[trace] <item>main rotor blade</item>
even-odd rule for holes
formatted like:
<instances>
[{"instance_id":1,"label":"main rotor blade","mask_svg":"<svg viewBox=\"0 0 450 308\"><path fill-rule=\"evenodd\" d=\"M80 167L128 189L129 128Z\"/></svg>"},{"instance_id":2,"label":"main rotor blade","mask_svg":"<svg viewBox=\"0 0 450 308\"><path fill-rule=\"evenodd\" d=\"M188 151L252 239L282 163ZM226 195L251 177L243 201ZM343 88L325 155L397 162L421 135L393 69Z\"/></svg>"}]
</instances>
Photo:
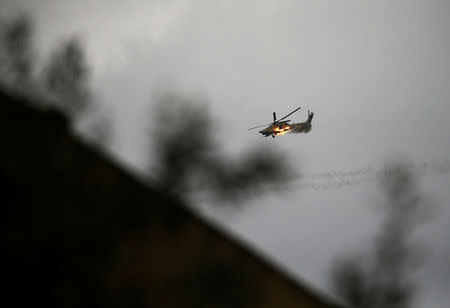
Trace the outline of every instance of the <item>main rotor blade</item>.
<instances>
[{"instance_id":1,"label":"main rotor blade","mask_svg":"<svg viewBox=\"0 0 450 308\"><path fill-rule=\"evenodd\" d=\"M300 109L302 108L300 107L296 109L287 115L278 120L279 121L277 121L273 123L277 123L282 120L286 118Z\"/></svg>"},{"instance_id":2,"label":"main rotor blade","mask_svg":"<svg viewBox=\"0 0 450 308\"><path fill-rule=\"evenodd\" d=\"M273 124L271 123L269 124L267 124L254 127L247 129L250 130L262 127L267 126Z\"/></svg>"},{"instance_id":3,"label":"main rotor blade","mask_svg":"<svg viewBox=\"0 0 450 308\"><path fill-rule=\"evenodd\" d=\"M254 127L248 129L248 130L252 130L253 129L262 127L267 126L269 126L275 124L287 123L291 121L292 120L285 120L283 121L278 121L275 123L271 123L267 124Z\"/></svg>"}]
</instances>

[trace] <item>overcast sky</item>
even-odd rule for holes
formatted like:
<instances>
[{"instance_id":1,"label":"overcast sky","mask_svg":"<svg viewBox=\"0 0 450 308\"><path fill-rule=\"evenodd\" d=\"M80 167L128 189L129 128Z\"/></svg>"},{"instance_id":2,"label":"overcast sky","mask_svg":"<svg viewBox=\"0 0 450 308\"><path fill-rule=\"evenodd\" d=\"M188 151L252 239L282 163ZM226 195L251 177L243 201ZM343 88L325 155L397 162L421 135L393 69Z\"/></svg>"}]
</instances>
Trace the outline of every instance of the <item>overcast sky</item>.
<instances>
[{"instance_id":1,"label":"overcast sky","mask_svg":"<svg viewBox=\"0 0 450 308\"><path fill-rule=\"evenodd\" d=\"M307 173L358 170L370 167L379 168L388 160L397 157L406 157L413 163L450 158L450 1L318 1L279 1L257 0L239 1L181 0L115 0L80 1L60 0L0 0L2 14L10 15L20 9L29 10L35 17L39 50L42 56L62 38L76 33L84 41L93 71L93 84L100 98L115 114L117 138L112 150L127 164L140 170L148 160L146 137L149 122L152 89L168 83L187 93L202 93L210 102L211 111L219 126L218 138L231 153L239 152L249 145L268 144L284 151L299 169ZM207 207L206 213L294 274L319 289L328 290L327 274L332 258L369 240L379 226L380 216L375 206L382 201L382 194L373 180L360 184L323 190L291 188L283 194L271 194L249 202L248 207L232 215ZM424 290L420 300L420 307L448 307L450 243L447 236L450 229L450 176L448 172L419 177L421 191L432 196L440 215L419 231L429 246L430 257L421 279ZM288 135L278 138L261 138L246 128L271 121L273 110L280 116L299 106L303 108L290 118L295 121L305 121L307 109L315 112L312 131L306 135Z\"/></svg>"}]
</instances>

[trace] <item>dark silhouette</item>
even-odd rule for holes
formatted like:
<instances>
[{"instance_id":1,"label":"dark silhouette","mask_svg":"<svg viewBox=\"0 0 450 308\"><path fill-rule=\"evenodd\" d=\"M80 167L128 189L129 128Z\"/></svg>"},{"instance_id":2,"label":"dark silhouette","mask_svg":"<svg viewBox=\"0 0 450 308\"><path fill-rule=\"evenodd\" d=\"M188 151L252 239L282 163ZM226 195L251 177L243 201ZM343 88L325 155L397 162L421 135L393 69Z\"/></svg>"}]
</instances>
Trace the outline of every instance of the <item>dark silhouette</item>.
<instances>
[{"instance_id":1,"label":"dark silhouette","mask_svg":"<svg viewBox=\"0 0 450 308\"><path fill-rule=\"evenodd\" d=\"M60 45L50 56L44 70L43 77L42 76L45 91L51 100L72 117L79 116L88 106L91 102L92 95L89 86L89 71L82 46L79 40L72 38Z\"/></svg>"},{"instance_id":2,"label":"dark silhouette","mask_svg":"<svg viewBox=\"0 0 450 308\"><path fill-rule=\"evenodd\" d=\"M14 18L5 21L3 26L0 30L0 80L4 85L17 91L29 91L31 86L34 63L33 39L33 24L31 19L27 14L22 14Z\"/></svg>"},{"instance_id":3,"label":"dark silhouette","mask_svg":"<svg viewBox=\"0 0 450 308\"><path fill-rule=\"evenodd\" d=\"M78 140L71 132L67 116L52 110L42 111L31 106L39 105L8 94L0 88L0 138L5 149L0 152L0 208L1 212L0 237L3 249L0 258L3 279L2 298L4 305L10 303L18 307L42 306L47 307L286 307L328 308L336 307L284 275L241 244L231 239L197 216L165 189L145 184Z\"/></svg>"},{"instance_id":4,"label":"dark silhouette","mask_svg":"<svg viewBox=\"0 0 450 308\"><path fill-rule=\"evenodd\" d=\"M332 285L337 295L341 298L351 307L365 307L405 308L412 307L412 303L417 286L412 276L422 255L418 253L417 247L411 240L411 235L413 231L424 218L422 210L423 201L417 192L415 179L406 165L398 164L386 169L381 183L389 201L384 208L385 216L381 231L376 237L371 250L366 253L337 259L334 265L331 278Z\"/></svg>"},{"instance_id":5,"label":"dark silhouette","mask_svg":"<svg viewBox=\"0 0 450 308\"><path fill-rule=\"evenodd\" d=\"M29 102L35 104L44 103L48 105L42 107L56 107L68 115L73 125L80 125L83 131L87 132L90 140L95 144L104 145L110 143L112 136L112 125L111 118L107 116L104 104L100 104L90 88L90 71L81 41L75 38L68 39L59 45L49 56L43 70L35 77L36 63L33 40L34 35L32 18L26 12L5 21L0 28L0 86L19 96L32 98Z\"/></svg>"}]
</instances>

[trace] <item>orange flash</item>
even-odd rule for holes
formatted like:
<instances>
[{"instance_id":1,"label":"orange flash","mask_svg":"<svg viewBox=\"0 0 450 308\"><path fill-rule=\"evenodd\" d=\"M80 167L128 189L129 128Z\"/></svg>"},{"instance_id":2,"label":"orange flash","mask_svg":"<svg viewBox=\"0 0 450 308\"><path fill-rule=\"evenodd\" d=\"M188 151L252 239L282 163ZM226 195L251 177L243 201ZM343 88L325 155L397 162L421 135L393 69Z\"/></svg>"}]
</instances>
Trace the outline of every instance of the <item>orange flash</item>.
<instances>
[{"instance_id":1,"label":"orange flash","mask_svg":"<svg viewBox=\"0 0 450 308\"><path fill-rule=\"evenodd\" d=\"M275 135L278 136L284 135L284 134L290 130L290 126L287 126L283 128L275 127L274 130L276 132Z\"/></svg>"}]
</instances>

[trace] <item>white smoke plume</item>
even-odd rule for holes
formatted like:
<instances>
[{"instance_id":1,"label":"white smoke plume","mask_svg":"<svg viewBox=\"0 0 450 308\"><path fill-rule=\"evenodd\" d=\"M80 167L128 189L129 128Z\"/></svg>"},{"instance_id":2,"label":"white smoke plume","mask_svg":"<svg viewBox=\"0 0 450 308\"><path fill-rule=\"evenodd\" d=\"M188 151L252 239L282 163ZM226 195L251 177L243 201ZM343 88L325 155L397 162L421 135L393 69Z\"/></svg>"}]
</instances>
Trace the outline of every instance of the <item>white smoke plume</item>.
<instances>
[{"instance_id":1,"label":"white smoke plume","mask_svg":"<svg viewBox=\"0 0 450 308\"><path fill-rule=\"evenodd\" d=\"M351 186L363 183L376 181L389 174L390 170L383 168L376 168L369 167L360 169L344 171L334 171L319 173L315 173L305 174L299 177L298 180L301 189L327 190L328 189L337 189L348 186ZM434 160L408 165L413 174L417 176L428 176L444 174L448 173L450 170L450 159L444 159L440 160Z\"/></svg>"}]
</instances>

